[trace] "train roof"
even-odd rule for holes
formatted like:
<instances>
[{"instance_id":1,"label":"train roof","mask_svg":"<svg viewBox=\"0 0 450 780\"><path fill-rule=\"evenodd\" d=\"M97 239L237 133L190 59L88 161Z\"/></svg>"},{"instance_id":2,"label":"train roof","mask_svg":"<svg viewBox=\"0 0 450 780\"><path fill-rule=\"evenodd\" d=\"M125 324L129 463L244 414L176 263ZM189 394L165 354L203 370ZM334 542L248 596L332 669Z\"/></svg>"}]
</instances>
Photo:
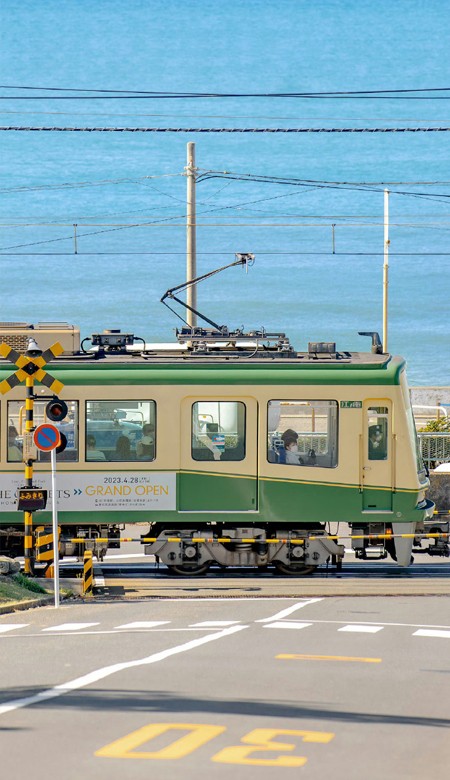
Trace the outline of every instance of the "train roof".
<instances>
[{"instance_id":1,"label":"train roof","mask_svg":"<svg viewBox=\"0 0 450 780\"><path fill-rule=\"evenodd\" d=\"M258 383L289 384L298 383L313 384L398 384L401 371L406 363L403 359L381 351L381 343L377 333L365 331L362 335L370 336L372 340L371 352L352 351L337 349L335 342L309 342L307 351L296 351L284 333L269 333L263 330L248 332L194 328L177 332L177 341L169 343L149 342L118 330L109 330L80 341L71 325L57 334L58 327L20 326L28 337L27 343L29 351L30 330L36 346L46 352L55 341L59 341L64 350L62 354L54 357L50 354L51 364L48 368L60 381L70 384L111 384L123 382L167 384L209 384ZM14 353L0 360L0 373L5 379L14 361ZM14 328L2 333L0 324L0 340L12 347Z\"/></svg>"}]
</instances>

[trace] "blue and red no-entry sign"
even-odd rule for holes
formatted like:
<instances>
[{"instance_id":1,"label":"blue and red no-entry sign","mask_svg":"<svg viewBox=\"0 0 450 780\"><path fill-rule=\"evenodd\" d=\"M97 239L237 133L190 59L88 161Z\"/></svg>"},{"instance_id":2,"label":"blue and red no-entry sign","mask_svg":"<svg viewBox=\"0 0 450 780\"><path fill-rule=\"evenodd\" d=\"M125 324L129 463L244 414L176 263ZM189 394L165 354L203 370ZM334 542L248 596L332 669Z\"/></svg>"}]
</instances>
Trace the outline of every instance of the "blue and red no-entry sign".
<instances>
[{"instance_id":1,"label":"blue and red no-entry sign","mask_svg":"<svg viewBox=\"0 0 450 780\"><path fill-rule=\"evenodd\" d=\"M57 448L61 444L61 439L59 429L55 426L49 423L44 423L37 427L33 435L34 444L42 451L50 451Z\"/></svg>"}]
</instances>

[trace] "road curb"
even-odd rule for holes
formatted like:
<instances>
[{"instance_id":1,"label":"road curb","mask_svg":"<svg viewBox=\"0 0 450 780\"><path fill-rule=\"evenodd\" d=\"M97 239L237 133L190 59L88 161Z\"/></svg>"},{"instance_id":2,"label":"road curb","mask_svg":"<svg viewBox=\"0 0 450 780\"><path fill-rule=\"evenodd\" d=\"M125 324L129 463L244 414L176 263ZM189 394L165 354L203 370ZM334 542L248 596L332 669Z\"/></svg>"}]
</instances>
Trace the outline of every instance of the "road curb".
<instances>
[{"instance_id":1,"label":"road curb","mask_svg":"<svg viewBox=\"0 0 450 780\"><path fill-rule=\"evenodd\" d=\"M25 599L25 600L9 602L0 606L0 614L4 614L33 608L42 606L46 606L53 603L53 596L43 596L36 599Z\"/></svg>"}]
</instances>

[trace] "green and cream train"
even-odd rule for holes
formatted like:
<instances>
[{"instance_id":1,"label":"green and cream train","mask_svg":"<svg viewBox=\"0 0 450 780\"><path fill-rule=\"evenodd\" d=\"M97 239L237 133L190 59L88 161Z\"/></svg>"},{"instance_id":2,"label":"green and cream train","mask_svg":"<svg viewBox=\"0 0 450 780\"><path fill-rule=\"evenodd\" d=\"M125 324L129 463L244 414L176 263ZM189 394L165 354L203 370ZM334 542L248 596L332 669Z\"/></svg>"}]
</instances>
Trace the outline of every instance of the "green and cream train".
<instances>
[{"instance_id":1,"label":"green and cream train","mask_svg":"<svg viewBox=\"0 0 450 780\"><path fill-rule=\"evenodd\" d=\"M340 567L345 547L335 537L340 524L347 524L357 558L391 555L402 567L410 563L414 535L434 510L426 495L429 480L419 456L403 358L382 354L378 334L371 334L372 352L337 351L335 343L309 343L307 352L295 352L284 334L228 332L197 328L181 331L175 344L150 344L119 331L106 331L80 343L79 330L71 326L10 324L1 326L0 341L24 353L31 335L44 350L57 340L65 350L47 368L64 386L60 394L70 412L59 425L68 445L57 455L56 488L62 552L68 556L78 551L74 538L83 537L101 558L105 544L95 539L108 537L110 545L117 547L124 524L148 522L145 550L178 574L200 574L212 565L264 567L273 566L285 573L306 573L329 561ZM1 398L0 543L2 552L19 555L23 547L23 526L16 500L18 488L24 484L24 456L25 387L19 384ZM34 485L51 489L50 455L46 451L33 452ZM34 389L34 426L44 422L49 389L36 381ZM49 509L33 514L35 527L51 523ZM0 358L0 382L10 376L16 366ZM370 540L372 533L386 538Z\"/></svg>"}]
</instances>

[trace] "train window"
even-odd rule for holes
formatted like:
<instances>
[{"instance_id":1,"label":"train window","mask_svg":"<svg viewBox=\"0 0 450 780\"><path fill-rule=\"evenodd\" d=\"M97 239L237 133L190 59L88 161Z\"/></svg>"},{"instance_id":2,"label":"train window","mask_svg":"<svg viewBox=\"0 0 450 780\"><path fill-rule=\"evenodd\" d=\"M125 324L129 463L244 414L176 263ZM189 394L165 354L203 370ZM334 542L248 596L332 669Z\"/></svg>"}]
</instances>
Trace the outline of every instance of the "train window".
<instances>
[{"instance_id":1,"label":"train window","mask_svg":"<svg viewBox=\"0 0 450 780\"><path fill-rule=\"evenodd\" d=\"M22 461L23 438L25 430L26 414L24 401L8 401L8 462ZM59 423L51 421L66 436L67 444L64 451L55 455L58 462L71 461L78 461L78 402L72 401L66 401L68 408L68 413L65 419ZM33 406L33 423L35 427L47 421L45 411L48 400L35 400ZM48 462L50 458L50 452L38 451L38 462Z\"/></svg>"},{"instance_id":2,"label":"train window","mask_svg":"<svg viewBox=\"0 0 450 780\"><path fill-rule=\"evenodd\" d=\"M268 405L268 433L267 456L269 462L288 465L333 468L337 466L337 450L338 406L337 401L331 400L271 400Z\"/></svg>"},{"instance_id":3,"label":"train window","mask_svg":"<svg viewBox=\"0 0 450 780\"><path fill-rule=\"evenodd\" d=\"M156 454L156 403L152 401L86 401L86 461L119 461L123 462L136 461L154 461Z\"/></svg>"},{"instance_id":4,"label":"train window","mask_svg":"<svg viewBox=\"0 0 450 780\"><path fill-rule=\"evenodd\" d=\"M203 401L194 403L192 407L192 459L200 460L240 461L245 458L245 404L241 402L219 401Z\"/></svg>"},{"instance_id":5,"label":"train window","mask_svg":"<svg viewBox=\"0 0 450 780\"><path fill-rule=\"evenodd\" d=\"M389 423L388 416L388 407L369 407L367 421L368 429L368 460L387 460L388 456L388 427Z\"/></svg>"}]
</instances>

